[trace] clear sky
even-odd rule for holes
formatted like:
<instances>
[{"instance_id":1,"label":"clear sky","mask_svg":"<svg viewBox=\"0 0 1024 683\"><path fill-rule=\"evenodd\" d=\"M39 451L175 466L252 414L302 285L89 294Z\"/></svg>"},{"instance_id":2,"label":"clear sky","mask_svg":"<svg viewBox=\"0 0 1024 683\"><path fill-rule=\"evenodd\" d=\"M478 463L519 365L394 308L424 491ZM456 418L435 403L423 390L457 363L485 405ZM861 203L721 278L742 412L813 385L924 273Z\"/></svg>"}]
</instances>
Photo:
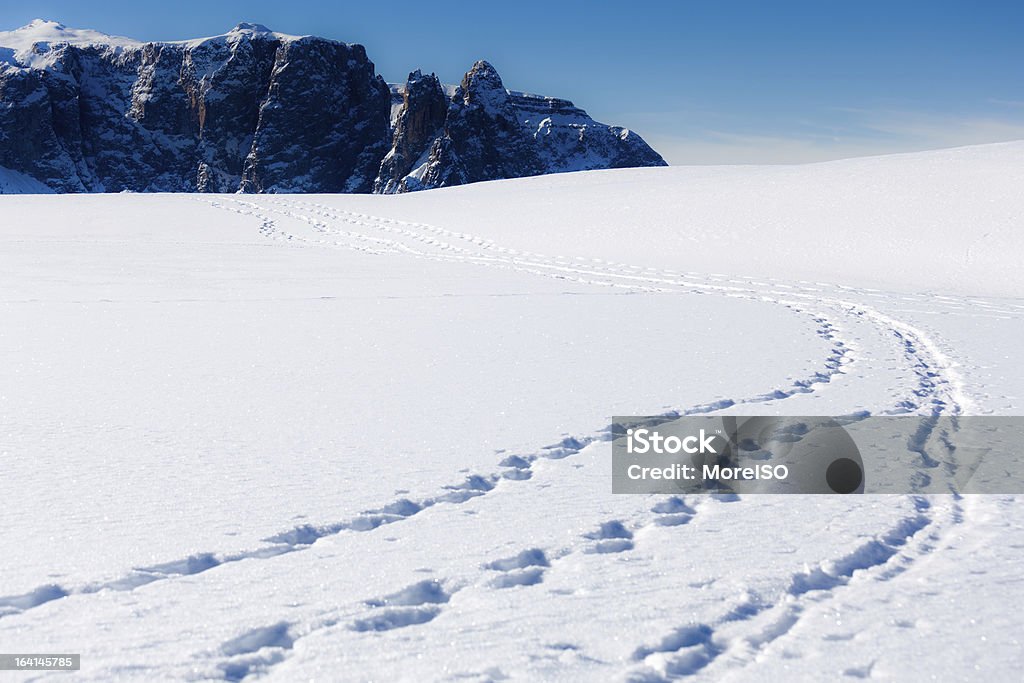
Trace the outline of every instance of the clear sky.
<instances>
[{"instance_id":1,"label":"clear sky","mask_svg":"<svg viewBox=\"0 0 1024 683\"><path fill-rule=\"evenodd\" d=\"M817 0L813 2L689 1L578 2L573 0L498 2L363 0L358 2L170 0L166 2L49 0L15 2L0 3L0 30L16 28L37 17L144 40L179 39L223 33L240 21L258 22L285 33L318 35L365 45L378 70L388 81L402 81L412 68L434 71L446 82L457 82L475 59L486 58L495 65L508 87L573 99L598 120L634 128L672 163L786 163L1024 138L1024 0L927 1Z\"/></svg>"}]
</instances>

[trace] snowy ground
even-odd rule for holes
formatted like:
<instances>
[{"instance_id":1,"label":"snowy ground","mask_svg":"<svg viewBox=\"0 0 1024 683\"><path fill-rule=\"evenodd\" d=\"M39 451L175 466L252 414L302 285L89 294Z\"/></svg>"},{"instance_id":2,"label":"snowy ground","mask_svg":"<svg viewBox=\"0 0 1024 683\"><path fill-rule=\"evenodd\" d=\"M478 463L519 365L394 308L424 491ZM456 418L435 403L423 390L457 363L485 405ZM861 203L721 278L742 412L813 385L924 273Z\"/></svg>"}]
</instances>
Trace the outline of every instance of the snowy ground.
<instances>
[{"instance_id":1,"label":"snowy ground","mask_svg":"<svg viewBox=\"0 0 1024 683\"><path fill-rule=\"evenodd\" d=\"M0 649L6 652L82 652L81 680L527 680L659 680L681 676L734 680L869 678L896 680L1004 679L1022 668L1024 514L1013 496L691 497L613 496L605 428L611 415L693 411L769 414L923 413L1020 414L1024 396L1018 341L1024 336L1024 193L1024 142L796 167L675 168L608 171L508 181L404 196L8 196L0 199L0 542Z\"/></svg>"}]
</instances>

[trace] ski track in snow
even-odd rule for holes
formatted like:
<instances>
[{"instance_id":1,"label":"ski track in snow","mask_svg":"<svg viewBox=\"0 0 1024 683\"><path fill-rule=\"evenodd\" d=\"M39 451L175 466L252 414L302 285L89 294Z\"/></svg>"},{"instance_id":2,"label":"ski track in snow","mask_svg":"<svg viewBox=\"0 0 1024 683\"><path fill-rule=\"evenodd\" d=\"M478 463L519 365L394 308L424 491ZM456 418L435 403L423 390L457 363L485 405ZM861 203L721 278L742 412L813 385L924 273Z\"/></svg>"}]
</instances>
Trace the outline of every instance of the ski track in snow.
<instances>
[{"instance_id":1,"label":"ski track in snow","mask_svg":"<svg viewBox=\"0 0 1024 683\"><path fill-rule=\"evenodd\" d=\"M710 678L738 672L754 661L760 650L785 637L807 612L826 609L829 601L852 584L892 580L913 568L915 563L942 546L944 541L965 518L960 499L952 497L938 504L922 496L914 496L914 511L848 552L782 578L785 588L772 597L749 591L721 609L718 618L707 622L682 624L654 643L638 643L624 674L626 680L640 682L663 681L702 673ZM214 651L222 658L215 666L230 680L240 680L236 675L260 675L285 659L294 642L320 630L342 628L358 632L379 632L426 624L440 615L452 596L467 584L455 585L444 580L432 579L415 583L388 596L368 598L362 601L363 610L349 608L321 614L313 623L302 626L279 622L255 631L270 631L285 624L284 644L261 645L258 655L254 650L236 653L234 644L254 633L250 630L230 640ZM653 505L647 518L628 521L613 519L602 522L581 536L585 543L575 549L527 548L518 553L483 564L473 584L493 590L542 584L545 573L575 553L616 554L633 551L643 530L653 526L672 527L689 524L705 505L734 502L739 496L710 496L691 508L680 496L670 496Z\"/></svg>"},{"instance_id":2,"label":"ski track in snow","mask_svg":"<svg viewBox=\"0 0 1024 683\"><path fill-rule=\"evenodd\" d=\"M222 555L212 552L197 553L181 559L135 569L126 575L110 581L90 583L79 587L65 587L54 584L44 584L26 594L0 597L0 618L27 610L70 595L95 593L104 590L128 591L157 581L198 574L225 565L249 559L265 559L307 548L319 539L345 532L365 532L406 519L440 503L457 505L492 492L500 481L523 481L532 478L532 464L539 459L563 459L576 454L592 443L612 440L610 425L592 434L580 437L568 436L533 453L506 455L491 473L468 475L460 482L445 486L443 491L433 496L416 500L397 498L378 508L365 511L353 518L324 525L302 525L283 530L266 538L267 545L249 551ZM836 343L820 371L809 377L797 380L787 389L778 389L746 398L726 399L663 413L666 418L709 413L736 405L766 403L813 391L815 385L830 382L833 376L841 373L848 353L840 341ZM818 334L828 340L833 339L832 325L820 318Z\"/></svg>"},{"instance_id":3,"label":"ski track in snow","mask_svg":"<svg viewBox=\"0 0 1024 683\"><path fill-rule=\"evenodd\" d=\"M952 362L924 332L865 305L838 298L789 291L793 284L750 282L755 287L776 287L766 292L754 289L739 279L710 284L675 279L674 273L616 263L610 268L591 263L579 267L580 260L505 249L483 239L430 226L339 211L306 201L315 218L294 211L301 202L281 202L283 215L305 221L319 233L371 242L386 250L428 258L475 262L583 282L661 292L674 285L700 292L707 291L776 303L813 318L819 335L833 344L832 353L816 376L795 382L790 392L777 390L748 399L721 401L678 411L677 415L711 412L741 403L755 403L778 400L828 382L856 359L848 342L837 340L836 327L823 313L808 311L806 301L810 299L848 316L864 318L890 332L918 381L910 396L894 405L892 413L922 411L930 415L961 414L969 404L962 381ZM799 621L802 612L827 600L833 592L849 584L855 576L887 581L901 574L916 558L933 550L951 525L963 522L963 507L955 500L936 512L928 497L914 497L916 512L839 559L827 560L792 577L785 595L772 604L754 595L728 608L721 618L722 623L747 622L746 634L727 640L716 637L716 624L685 624L653 646L639 645L632 658L641 664L629 678L633 680L661 680L694 674L722 659L730 670L749 662L757 651L782 637ZM494 588L539 584L549 563L543 549L533 548L487 566L507 572L489 583ZM595 542L585 552L604 554L627 552L634 548L634 534L620 520L610 520L584 536ZM658 515L652 523L664 526L687 524L697 512L681 499L673 496L651 508ZM396 240L333 228L324 218L403 236L436 251L432 252ZM570 455L602 436L562 441L559 454ZM929 430L918 435L920 454L925 457ZM422 621L385 619L389 629ZM446 242L438 237L455 238L476 246L477 250ZM334 246L358 249L363 245L335 240ZM491 250L504 255L499 260L480 254ZM271 216L262 215L263 226L275 225ZM521 459L513 464L529 465L530 460ZM439 608L429 610L432 620Z\"/></svg>"},{"instance_id":4,"label":"ski track in snow","mask_svg":"<svg viewBox=\"0 0 1024 683\"><path fill-rule=\"evenodd\" d=\"M655 643L642 645L632 654L637 666L626 678L633 683L652 683L700 674L714 680L739 673L756 659L760 651L786 636L808 612L828 609L828 602L856 583L893 580L913 568L915 564L941 547L965 520L964 506L958 496L939 497L912 496L915 512L902 518L884 531L865 541L843 556L823 561L791 576L788 587L773 600L751 592L736 602L726 606L717 619L709 622L684 624Z\"/></svg>"},{"instance_id":5,"label":"ski track in snow","mask_svg":"<svg viewBox=\"0 0 1024 683\"><path fill-rule=\"evenodd\" d=\"M890 412L923 412L927 414L962 414L972 407L965 393L963 380L953 362L925 332L862 303L851 302L847 295L861 293L857 288L805 282L789 283L691 273L683 273L582 257L552 256L502 247L483 238L425 224L383 218L335 209L313 202L298 200L270 200L265 206L246 200L229 199L235 206L232 210L257 216L262 222L262 231L270 237L311 246L326 246L375 253L402 253L428 259L465 262L526 272L582 283L659 293L684 292L711 293L778 304L811 316L818 325L827 324L829 339L837 336L837 328L823 312L810 309L821 306L853 322L865 322L890 334L918 381L906 399L897 401ZM306 223L319 236L314 239L283 232L269 212ZM852 345L848 340L835 342L845 358ZM934 301L956 303L949 297L930 297ZM830 295L826 288L839 289L839 295ZM887 296L871 290L865 296ZM980 300L971 300L972 305L989 305ZM991 310L1018 315L992 306ZM216 201L210 204L229 209ZM855 361L853 356L841 360Z\"/></svg>"},{"instance_id":6,"label":"ski track in snow","mask_svg":"<svg viewBox=\"0 0 1024 683\"><path fill-rule=\"evenodd\" d=\"M265 559L307 547L319 539L346 531L369 531L407 518L439 503L457 504L492 491L500 480L525 480L531 477L531 464L539 458L559 459L574 455L594 441L611 441L610 427L605 427L598 431L581 437L567 436L533 453L505 456L493 472L465 477L463 481L449 485L440 494L417 500L399 498L352 518L320 526L303 525L283 530L266 538L267 545L249 551L227 554L204 552L156 565L137 568L125 576L75 587L44 584L25 594L0 597L0 618L36 607L69 595L94 593L103 590L129 590L161 580L198 574L223 565L249 559ZM777 388L749 397L719 400L663 413L666 418L709 413L738 405L767 403L814 391L816 385L829 383L855 360L846 343L838 339L834 325L823 314L813 317L817 334L832 345L820 369L810 376L796 380L787 388ZM260 232L273 238L300 241L306 240L289 235L283 237L272 217L256 213L259 205L239 200L229 200L242 208L233 209L261 220ZM588 283L649 291L666 291L661 288L639 284L584 280ZM394 241L343 230L345 236L380 245ZM445 258L411 249L394 247L390 252L430 258ZM442 250L456 249L418 233L414 233L426 243L435 244ZM552 276L543 269L528 267L526 271L545 276ZM802 312L795 304L779 302L788 308ZM518 264L502 264L498 265L522 271ZM361 251L370 250L358 242L352 248ZM328 231L327 224L315 221L318 229ZM484 242L470 236L464 236L473 243ZM214 207L228 208L218 202L210 202ZM403 228L402 233L414 232ZM533 259L542 255L530 254Z\"/></svg>"},{"instance_id":7,"label":"ski track in snow","mask_svg":"<svg viewBox=\"0 0 1024 683\"><path fill-rule=\"evenodd\" d=\"M478 237L424 224L345 211L305 200L262 198L260 203L231 197L197 200L258 219L263 236L306 247L349 249L373 255L401 254L417 258L478 264L592 285L655 293L714 294L773 303L810 318L818 335L829 343L829 353L814 374L753 396L723 399L666 412L664 417L711 413L734 406L763 404L822 389L866 359L844 332L856 325L869 325L890 339L915 381L886 413L961 414L970 410L964 384L952 360L923 331L851 298L888 298L884 293L822 283L792 282L672 271L577 257L554 256L510 249ZM807 611L815 609L853 582L893 580L938 546L952 526L963 522L965 510L957 498L939 503L917 495L914 513L837 559L826 560L788 578L789 589L774 598L750 594L723 609L719 619L706 623L682 624L657 642L636 645L629 680L652 681L703 673L725 674L752 662L758 651L786 635ZM320 526L306 525L285 529L265 539L267 545L235 554L200 553L174 561L137 569L117 579L74 587L45 584L23 595L0 597L0 619L69 595L132 589L146 584L199 573L246 559L264 559L303 550L325 536L372 530L410 518L438 504L458 505L501 489L498 483L530 481L537 460L569 458L592 444L612 440L609 426L588 434L562 437L532 453L506 454L491 472L471 475L426 499L399 498L352 518ZM393 595L366 598L362 615L344 621L338 614L323 614L316 623L302 627L282 621L242 633L214 649L226 681L260 675L286 659L296 640L322 628L343 627L358 631L384 631L429 623L441 613L452 594L462 587L435 580L418 582ZM579 549L525 547L518 555L496 559L481 567L479 582L495 590L539 584L552 566L571 553L618 554L634 550L639 531L650 526L684 526L697 516L702 506L739 500L738 496L714 496L693 507L677 496L656 501L645 519L596 521ZM917 296L910 299L957 310L968 304L992 315L1021 315L980 300ZM305 223L313 233L308 237L283 231L281 218ZM917 438L920 456L927 459L927 428Z\"/></svg>"}]
</instances>

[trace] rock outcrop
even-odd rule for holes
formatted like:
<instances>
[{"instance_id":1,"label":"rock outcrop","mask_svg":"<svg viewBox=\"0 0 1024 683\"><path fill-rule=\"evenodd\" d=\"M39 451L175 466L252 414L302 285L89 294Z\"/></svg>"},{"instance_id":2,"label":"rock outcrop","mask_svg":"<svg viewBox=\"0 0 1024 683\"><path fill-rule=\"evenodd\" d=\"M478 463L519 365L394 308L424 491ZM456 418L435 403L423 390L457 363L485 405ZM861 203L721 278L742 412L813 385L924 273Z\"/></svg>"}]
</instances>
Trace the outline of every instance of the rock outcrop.
<instances>
[{"instance_id":1,"label":"rock outcrop","mask_svg":"<svg viewBox=\"0 0 1024 683\"><path fill-rule=\"evenodd\" d=\"M480 181L561 172L610 168L665 165L665 161L636 134L623 128L598 123L567 100L508 91L494 68L484 60L475 64L449 99L446 111L438 111L443 90L436 77L414 72L404 88L405 98L398 113L392 145L375 184L375 192L394 193L457 185ZM432 140L425 139L433 131Z\"/></svg>"},{"instance_id":2,"label":"rock outcrop","mask_svg":"<svg viewBox=\"0 0 1024 683\"><path fill-rule=\"evenodd\" d=\"M391 193L409 190L402 184L415 168L422 165L424 154L428 152L436 139L442 135L448 108L448 99L435 75L424 76L420 70L411 73L402 93L402 101L396 118L391 149L383 159L374 189L377 193Z\"/></svg>"}]
</instances>

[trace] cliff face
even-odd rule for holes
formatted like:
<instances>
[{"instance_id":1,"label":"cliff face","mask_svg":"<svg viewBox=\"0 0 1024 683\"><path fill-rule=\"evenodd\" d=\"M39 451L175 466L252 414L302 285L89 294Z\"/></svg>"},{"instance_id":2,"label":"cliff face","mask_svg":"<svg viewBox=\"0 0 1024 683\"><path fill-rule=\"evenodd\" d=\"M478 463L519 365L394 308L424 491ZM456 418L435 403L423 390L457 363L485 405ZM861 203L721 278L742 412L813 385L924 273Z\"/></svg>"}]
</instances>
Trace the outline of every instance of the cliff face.
<instances>
[{"instance_id":1,"label":"cliff face","mask_svg":"<svg viewBox=\"0 0 1024 683\"><path fill-rule=\"evenodd\" d=\"M443 91L436 77L414 72L406 85L391 148L375 184L375 192L403 192L489 180L570 171L609 168L665 165L665 161L636 134L623 128L598 123L567 100L507 91L495 69L483 60L474 65L450 98L444 113L438 108Z\"/></svg>"},{"instance_id":2,"label":"cliff face","mask_svg":"<svg viewBox=\"0 0 1024 683\"><path fill-rule=\"evenodd\" d=\"M259 115L251 148L245 160L241 190L258 192L370 192L387 145L389 131L390 95L387 85L376 75L363 47L303 37L279 46Z\"/></svg>"},{"instance_id":3,"label":"cliff face","mask_svg":"<svg viewBox=\"0 0 1024 683\"><path fill-rule=\"evenodd\" d=\"M25 173L60 191L151 191L370 192L389 141L389 91L360 46L318 39L282 36L257 25L243 23L224 36L189 42L116 45L36 42L0 67L0 165Z\"/></svg>"},{"instance_id":4,"label":"cliff face","mask_svg":"<svg viewBox=\"0 0 1024 683\"><path fill-rule=\"evenodd\" d=\"M286 36L254 24L241 24L221 37L170 43L141 43L39 21L0 37L0 166L33 178L58 192L179 191L224 192L399 192L485 180L581 169L665 164L635 133L597 123L567 101L508 92L490 64L478 61L451 95L435 78L416 71L394 94L377 74L363 47L319 38Z\"/></svg>"}]
</instances>

